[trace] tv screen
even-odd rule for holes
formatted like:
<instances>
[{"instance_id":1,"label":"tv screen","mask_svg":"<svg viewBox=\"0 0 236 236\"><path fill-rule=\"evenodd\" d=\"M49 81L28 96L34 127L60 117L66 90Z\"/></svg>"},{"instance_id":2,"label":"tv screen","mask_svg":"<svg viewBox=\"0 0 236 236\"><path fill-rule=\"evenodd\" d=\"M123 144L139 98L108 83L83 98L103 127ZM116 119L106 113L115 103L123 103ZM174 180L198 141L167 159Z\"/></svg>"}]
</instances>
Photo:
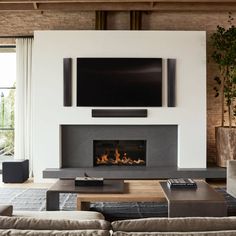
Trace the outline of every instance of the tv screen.
<instances>
[{"instance_id":1,"label":"tv screen","mask_svg":"<svg viewBox=\"0 0 236 236\"><path fill-rule=\"evenodd\" d=\"M77 58L77 106L108 107L147 107L145 106L151 107L162 106L162 58Z\"/></svg>"}]
</instances>

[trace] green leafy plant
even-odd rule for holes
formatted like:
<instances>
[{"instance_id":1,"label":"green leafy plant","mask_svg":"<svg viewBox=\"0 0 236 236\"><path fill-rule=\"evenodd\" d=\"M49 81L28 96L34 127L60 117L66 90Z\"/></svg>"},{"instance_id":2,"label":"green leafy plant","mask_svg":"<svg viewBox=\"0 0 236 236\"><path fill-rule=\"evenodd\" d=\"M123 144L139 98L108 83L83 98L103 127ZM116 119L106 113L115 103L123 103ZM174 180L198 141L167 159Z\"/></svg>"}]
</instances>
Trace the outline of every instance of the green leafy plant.
<instances>
[{"instance_id":1,"label":"green leafy plant","mask_svg":"<svg viewBox=\"0 0 236 236\"><path fill-rule=\"evenodd\" d=\"M211 41L214 51L212 54L212 58L215 63L218 64L219 72L220 76L216 76L214 79L216 83L214 88L215 92L215 97L221 96L221 126L225 126L224 113L227 112L228 114L229 127L231 128L233 119L235 119L236 115L236 106L235 102L236 98L236 28L233 24L233 18L231 13L229 13L228 23L229 23L228 29L221 26L217 26L216 32L211 35ZM225 105L228 108L225 112Z\"/></svg>"},{"instance_id":2,"label":"green leafy plant","mask_svg":"<svg viewBox=\"0 0 236 236\"><path fill-rule=\"evenodd\" d=\"M15 93L15 89L11 89L7 96L5 96L3 92L1 93L0 106L0 127L3 128L9 128L9 130L1 130L0 133L0 158L2 157L9 156L13 156L14 154L14 130L10 130L15 128L14 127L14 113ZM14 85L12 86L15 86L15 82Z\"/></svg>"}]
</instances>

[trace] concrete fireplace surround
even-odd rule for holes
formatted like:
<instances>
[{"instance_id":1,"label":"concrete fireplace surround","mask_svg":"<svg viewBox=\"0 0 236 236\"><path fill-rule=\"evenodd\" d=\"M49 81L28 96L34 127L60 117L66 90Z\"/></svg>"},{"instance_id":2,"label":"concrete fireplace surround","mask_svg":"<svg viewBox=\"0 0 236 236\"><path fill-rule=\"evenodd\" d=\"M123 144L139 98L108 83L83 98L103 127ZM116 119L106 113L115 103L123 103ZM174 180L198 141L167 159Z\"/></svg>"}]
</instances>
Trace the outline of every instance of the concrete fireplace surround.
<instances>
[{"instance_id":1,"label":"concrete fireplace surround","mask_svg":"<svg viewBox=\"0 0 236 236\"><path fill-rule=\"evenodd\" d=\"M163 125L164 126L148 125L83 125L62 125L61 128L61 164L62 168L86 168L105 168L109 170L110 167L93 167L93 140L146 140L146 168L167 166L172 167L177 167L177 126ZM122 169L125 166L118 166L117 169L120 169L120 178L123 174ZM132 169L138 168L137 166L127 166ZM111 171L109 174L114 178L114 175ZM132 176L137 178L139 176Z\"/></svg>"},{"instance_id":2,"label":"concrete fireplace surround","mask_svg":"<svg viewBox=\"0 0 236 236\"><path fill-rule=\"evenodd\" d=\"M33 112L32 117L33 133L32 146L35 182L51 181L44 178L56 178L64 176L78 176L83 175L85 169L89 174L91 169L89 165L82 169L73 167L73 162L77 162L74 152L69 156L73 156L72 160L62 161L61 137L64 127L89 128L104 129L103 136L110 129L109 133L119 133L125 140L129 135L134 136L145 133L153 137L156 142L151 151L156 158L158 167L137 167L134 171L139 178L173 177L173 171L184 170L191 174L195 170L206 171L206 33L199 31L36 31L34 35L33 67L32 76ZM76 57L152 57L163 58L163 107L140 107L148 110L148 117L142 118L93 118L90 113L94 107L76 107L76 61ZM63 107L63 60L66 56L72 58L72 81L73 85L72 98L72 107ZM167 85L166 62L168 58L176 58L176 107L167 107ZM97 176L111 175L108 170L100 167L93 172ZM128 179L132 175L132 171L123 172ZM173 136L165 138L166 132L173 132ZM139 130L135 135L131 135L135 126ZM117 173L121 171L114 166L112 173ZM176 127L171 131L167 131L166 127ZM156 136L160 128L163 132L160 136ZM69 168L62 168L65 163L69 164ZM124 135L125 127L130 131ZM170 140L173 148L168 147ZM82 136L78 141L83 142ZM71 153L67 149L67 156ZM80 149L78 153L84 153ZM81 147L80 142L77 148ZM84 143L89 142L84 139Z\"/></svg>"}]
</instances>

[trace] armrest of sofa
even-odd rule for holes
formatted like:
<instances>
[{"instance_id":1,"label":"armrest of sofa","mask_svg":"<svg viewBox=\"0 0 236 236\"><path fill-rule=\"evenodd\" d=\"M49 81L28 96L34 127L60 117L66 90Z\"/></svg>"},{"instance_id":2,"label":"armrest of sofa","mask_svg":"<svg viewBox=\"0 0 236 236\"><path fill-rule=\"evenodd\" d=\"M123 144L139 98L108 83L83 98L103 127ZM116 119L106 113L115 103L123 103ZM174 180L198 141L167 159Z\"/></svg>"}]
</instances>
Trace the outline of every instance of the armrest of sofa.
<instances>
[{"instance_id":1,"label":"armrest of sofa","mask_svg":"<svg viewBox=\"0 0 236 236\"><path fill-rule=\"evenodd\" d=\"M227 172L226 187L227 193L228 193L234 197L236 197L236 187L235 183L236 179L236 160L228 160L227 163Z\"/></svg>"},{"instance_id":2,"label":"armrest of sofa","mask_svg":"<svg viewBox=\"0 0 236 236\"><path fill-rule=\"evenodd\" d=\"M236 160L228 160L227 163L227 178L229 178L236 177Z\"/></svg>"},{"instance_id":3,"label":"armrest of sofa","mask_svg":"<svg viewBox=\"0 0 236 236\"><path fill-rule=\"evenodd\" d=\"M13 206L11 205L0 205L0 216L12 216L13 208Z\"/></svg>"}]
</instances>

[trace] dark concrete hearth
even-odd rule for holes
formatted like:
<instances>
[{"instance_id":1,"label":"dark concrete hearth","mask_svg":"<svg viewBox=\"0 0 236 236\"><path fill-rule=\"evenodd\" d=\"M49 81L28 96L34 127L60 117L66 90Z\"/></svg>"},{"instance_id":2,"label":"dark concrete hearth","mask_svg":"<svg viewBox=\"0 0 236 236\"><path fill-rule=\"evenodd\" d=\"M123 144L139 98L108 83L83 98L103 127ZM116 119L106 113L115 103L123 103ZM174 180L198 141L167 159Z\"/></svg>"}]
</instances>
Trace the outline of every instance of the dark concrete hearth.
<instances>
[{"instance_id":1,"label":"dark concrete hearth","mask_svg":"<svg viewBox=\"0 0 236 236\"><path fill-rule=\"evenodd\" d=\"M61 125L61 168L51 168L43 170L43 178L74 178L80 176L84 176L84 172L93 177L102 177L112 179L160 179L185 177L192 178L226 178L226 172L225 168L211 167L204 169L180 169L177 167L178 151L178 125ZM141 166L128 166L120 165L98 166L94 165L93 150L94 140L144 140L146 143L146 158L145 165Z\"/></svg>"},{"instance_id":2,"label":"dark concrete hearth","mask_svg":"<svg viewBox=\"0 0 236 236\"><path fill-rule=\"evenodd\" d=\"M89 175L95 177L102 177L112 179L158 179L179 178L183 177L192 178L214 178L212 179L219 178L226 178L226 169L219 167L209 167L205 169L179 169L175 167L158 167L154 168L140 167L135 167L134 169L126 168L122 167L122 172L120 168L114 167L107 167L100 167L98 168L48 168L43 171L43 178L74 178L78 176L83 176L85 172Z\"/></svg>"}]
</instances>

